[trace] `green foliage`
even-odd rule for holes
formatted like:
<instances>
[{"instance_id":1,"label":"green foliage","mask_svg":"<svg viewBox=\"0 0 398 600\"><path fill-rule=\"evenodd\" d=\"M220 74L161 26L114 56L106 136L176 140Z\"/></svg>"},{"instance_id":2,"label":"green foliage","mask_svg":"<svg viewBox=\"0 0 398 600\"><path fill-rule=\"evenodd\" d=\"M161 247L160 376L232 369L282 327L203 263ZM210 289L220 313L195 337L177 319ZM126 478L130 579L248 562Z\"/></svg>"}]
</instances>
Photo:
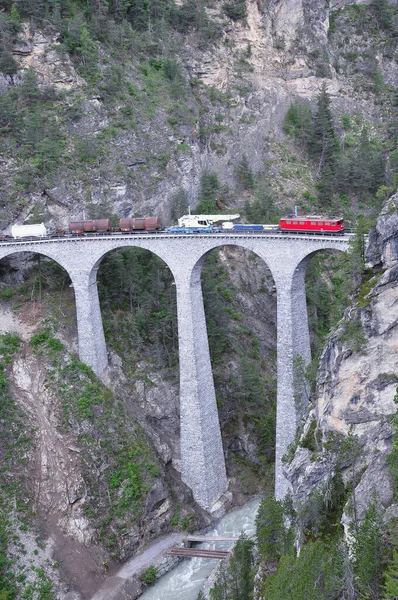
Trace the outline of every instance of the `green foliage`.
<instances>
[{"instance_id":1,"label":"green foliage","mask_svg":"<svg viewBox=\"0 0 398 600\"><path fill-rule=\"evenodd\" d=\"M212 253L208 258L202 269L202 287L210 351L212 362L214 363L220 360L225 352L231 348L231 343L227 334L228 328L228 316L225 296L219 293L224 287L223 283L227 277L225 267L217 263L217 253ZM213 285L217 280L218 286Z\"/></svg>"},{"instance_id":2,"label":"green foliage","mask_svg":"<svg viewBox=\"0 0 398 600\"><path fill-rule=\"evenodd\" d=\"M18 28L15 11L14 9L13 13L8 16L2 12L0 14L0 72L8 75L12 75L18 70L18 64L13 57L10 50L12 46L12 40Z\"/></svg>"},{"instance_id":3,"label":"green foliage","mask_svg":"<svg viewBox=\"0 0 398 600\"><path fill-rule=\"evenodd\" d=\"M392 558L387 567L384 573L383 600L395 600L398 596L398 552L394 548Z\"/></svg>"},{"instance_id":4,"label":"green foliage","mask_svg":"<svg viewBox=\"0 0 398 600\"><path fill-rule=\"evenodd\" d=\"M393 479L393 484L394 494L395 498L398 498L398 414L396 411L391 419L393 430L392 450L387 459L387 463L391 474ZM394 397L394 402L397 407L398 405L398 387Z\"/></svg>"},{"instance_id":5,"label":"green foliage","mask_svg":"<svg viewBox=\"0 0 398 600\"><path fill-rule=\"evenodd\" d=\"M373 7L376 13L376 17L379 25L382 29L389 31L393 28L393 18L392 20L393 11L389 7L388 0L372 0L371 6Z\"/></svg>"},{"instance_id":6,"label":"green foliage","mask_svg":"<svg viewBox=\"0 0 398 600\"><path fill-rule=\"evenodd\" d=\"M322 349L326 338L330 331L342 317L345 309L349 304L353 297L356 299L359 307L366 307L370 301L365 297L376 283L377 272L367 272L365 268L364 248L366 224L363 220L359 220L355 235L350 242L350 248L347 253L335 254L318 253L311 260L306 272L306 290L310 329L312 333L312 346L313 354L317 355ZM366 337L359 319L345 321L341 339L353 345L352 350L361 351L366 347Z\"/></svg>"},{"instance_id":7,"label":"green foliage","mask_svg":"<svg viewBox=\"0 0 398 600\"><path fill-rule=\"evenodd\" d=\"M300 144L304 144L307 149L311 139L313 124L311 111L309 105L301 100L295 99L289 109L287 113L283 124L283 128L286 134L294 136Z\"/></svg>"},{"instance_id":8,"label":"green foliage","mask_svg":"<svg viewBox=\"0 0 398 600\"><path fill-rule=\"evenodd\" d=\"M275 499L273 494L270 495L265 496L260 505L256 518L256 526L257 544L258 550L262 558L267 561L278 561L282 555L287 552L290 540L285 522L283 503Z\"/></svg>"},{"instance_id":9,"label":"green foliage","mask_svg":"<svg viewBox=\"0 0 398 600\"><path fill-rule=\"evenodd\" d=\"M234 21L242 20L246 18L247 14L246 0L234 0L227 2L223 3L222 7L225 13L228 17Z\"/></svg>"},{"instance_id":10,"label":"green foliage","mask_svg":"<svg viewBox=\"0 0 398 600\"><path fill-rule=\"evenodd\" d=\"M250 409L250 405L257 405L262 406L264 402L265 391L264 390L264 384L259 375L256 362L248 360L247 358L243 357L241 361L241 391L239 395L244 404Z\"/></svg>"},{"instance_id":11,"label":"green foliage","mask_svg":"<svg viewBox=\"0 0 398 600\"><path fill-rule=\"evenodd\" d=\"M253 542L249 540L242 534L233 549L228 567L221 567L218 578L214 586L210 591L210 596L212 600L251 600L253 596L253 572L252 568L253 564Z\"/></svg>"},{"instance_id":12,"label":"green foliage","mask_svg":"<svg viewBox=\"0 0 398 600\"><path fill-rule=\"evenodd\" d=\"M62 351L63 347L62 343L56 338L54 336L52 332L50 327L45 327L40 331L33 335L29 343L37 350L46 352L50 355L53 355Z\"/></svg>"},{"instance_id":13,"label":"green foliage","mask_svg":"<svg viewBox=\"0 0 398 600\"><path fill-rule=\"evenodd\" d=\"M314 126L310 144L310 152L315 157L318 162L319 181L318 185L319 193L319 197L321 204L325 204L333 194L337 163L337 157L339 153L339 143L335 132L331 108L331 100L327 90L327 85L323 83L317 99L317 110L314 116Z\"/></svg>"},{"instance_id":14,"label":"green foliage","mask_svg":"<svg viewBox=\"0 0 398 600\"><path fill-rule=\"evenodd\" d=\"M92 39L87 26L83 25L80 34L80 44L76 50L79 53L82 67L82 71L86 78L95 81L97 77L98 69L98 44Z\"/></svg>"},{"instance_id":15,"label":"green foliage","mask_svg":"<svg viewBox=\"0 0 398 600\"><path fill-rule=\"evenodd\" d=\"M157 568L154 566L150 566L140 573L140 580L145 583L145 584L150 585L154 583L158 577L158 575Z\"/></svg>"},{"instance_id":16,"label":"green foliage","mask_svg":"<svg viewBox=\"0 0 398 600\"><path fill-rule=\"evenodd\" d=\"M365 350L367 344L367 340L362 324L361 320L349 320L344 322L344 327L341 335L340 340L348 345L353 352L361 352Z\"/></svg>"},{"instance_id":17,"label":"green foliage","mask_svg":"<svg viewBox=\"0 0 398 600\"><path fill-rule=\"evenodd\" d=\"M347 491L346 491L340 470L336 470L336 473L328 481L312 490L308 497L297 505L297 510L296 521L301 531L309 538L320 537L326 541L330 535L334 536L339 533L341 527L340 522L347 496Z\"/></svg>"},{"instance_id":18,"label":"green foliage","mask_svg":"<svg viewBox=\"0 0 398 600\"><path fill-rule=\"evenodd\" d=\"M188 195L187 191L183 188L179 188L172 198L172 219L175 221L180 217L187 213L188 207Z\"/></svg>"},{"instance_id":19,"label":"green foliage","mask_svg":"<svg viewBox=\"0 0 398 600\"><path fill-rule=\"evenodd\" d=\"M200 188L198 200L197 212L201 214L214 214L214 212L218 210L217 201L218 192L220 188L220 184L216 173L204 173L201 177L200 184Z\"/></svg>"},{"instance_id":20,"label":"green foliage","mask_svg":"<svg viewBox=\"0 0 398 600\"><path fill-rule=\"evenodd\" d=\"M204 0L186 0L184 3L173 8L171 12L171 23L176 30L182 33L187 33L190 31L196 31L199 48L203 49L215 42L219 33L219 27L209 19L206 12Z\"/></svg>"},{"instance_id":21,"label":"green foliage","mask_svg":"<svg viewBox=\"0 0 398 600\"><path fill-rule=\"evenodd\" d=\"M193 532L197 527L197 516L194 512L189 514L185 515L181 520L179 524L180 528L182 531Z\"/></svg>"},{"instance_id":22,"label":"green foliage","mask_svg":"<svg viewBox=\"0 0 398 600\"><path fill-rule=\"evenodd\" d=\"M275 451L276 429L276 402L273 402L269 408L268 406L268 411L256 424L256 429L258 433L259 439L258 447L260 455L264 456L267 461L272 462L274 461Z\"/></svg>"},{"instance_id":23,"label":"green foliage","mask_svg":"<svg viewBox=\"0 0 398 600\"><path fill-rule=\"evenodd\" d=\"M238 165L235 170L235 174L238 181L240 185L243 189L248 191L253 190L255 185L254 176L251 168L248 161L246 154L244 154Z\"/></svg>"},{"instance_id":24,"label":"green foliage","mask_svg":"<svg viewBox=\"0 0 398 600\"><path fill-rule=\"evenodd\" d=\"M316 437L316 433L317 425L316 420L312 420L309 428L304 438L300 442L300 446L309 450L313 453L319 449L319 445Z\"/></svg>"},{"instance_id":25,"label":"green foliage","mask_svg":"<svg viewBox=\"0 0 398 600\"><path fill-rule=\"evenodd\" d=\"M339 600L344 589L343 553L336 542L327 542L318 541L307 543L301 551L299 557L295 558L293 554L286 554L281 558L276 574L269 577L266 581L264 587L264 597L268 600Z\"/></svg>"},{"instance_id":26,"label":"green foliage","mask_svg":"<svg viewBox=\"0 0 398 600\"><path fill-rule=\"evenodd\" d=\"M5 363L9 363L14 355L20 348L20 340L16 334L7 333L0 336L0 355L2 356Z\"/></svg>"},{"instance_id":27,"label":"green foliage","mask_svg":"<svg viewBox=\"0 0 398 600\"><path fill-rule=\"evenodd\" d=\"M39 185L49 184L65 152L66 144L65 137L52 111L53 103L57 94L50 88L40 90L37 83L37 77L32 69L28 69L25 73L22 83L5 92L0 98L0 150L11 154L18 161L19 169L16 174L16 182L21 191L29 190L33 191Z\"/></svg>"},{"instance_id":28,"label":"green foliage","mask_svg":"<svg viewBox=\"0 0 398 600\"><path fill-rule=\"evenodd\" d=\"M151 252L126 248L108 254L102 262L98 274L98 283L101 305L104 312L104 324L105 334L110 344L130 362L134 362L143 352L147 352L148 358L157 365L175 365L177 358L177 332L175 288L172 284L172 276L164 263Z\"/></svg>"},{"instance_id":29,"label":"green foliage","mask_svg":"<svg viewBox=\"0 0 398 600\"><path fill-rule=\"evenodd\" d=\"M297 142L308 151L314 162L317 173L317 185L319 206L324 210L328 210L329 214L347 210L344 206L335 206L336 194L362 194L367 203L374 205L374 195L379 187L384 182L385 172L385 161L379 144L375 137L370 137L368 125L361 118L343 115L342 119L345 132L340 140L334 126L330 98L325 83L318 96L316 112L312 115L308 104L298 100L293 102L285 118L283 131L297 138ZM375 81L376 91L381 91L384 85L379 74L375 72Z\"/></svg>"},{"instance_id":30,"label":"green foliage","mask_svg":"<svg viewBox=\"0 0 398 600\"><path fill-rule=\"evenodd\" d=\"M275 206L275 202L270 190L264 181L260 181L256 186L254 192L254 200L245 199L245 203L244 208L247 221L251 223L271 223L276 222L279 212Z\"/></svg>"},{"instance_id":31,"label":"green foliage","mask_svg":"<svg viewBox=\"0 0 398 600\"><path fill-rule=\"evenodd\" d=\"M377 507L377 503L376 496L366 510L365 516L356 531L352 532L354 536L352 546L353 564L355 580L360 597L367 598L379 598L382 579L382 529L381 520L378 514Z\"/></svg>"}]
</instances>

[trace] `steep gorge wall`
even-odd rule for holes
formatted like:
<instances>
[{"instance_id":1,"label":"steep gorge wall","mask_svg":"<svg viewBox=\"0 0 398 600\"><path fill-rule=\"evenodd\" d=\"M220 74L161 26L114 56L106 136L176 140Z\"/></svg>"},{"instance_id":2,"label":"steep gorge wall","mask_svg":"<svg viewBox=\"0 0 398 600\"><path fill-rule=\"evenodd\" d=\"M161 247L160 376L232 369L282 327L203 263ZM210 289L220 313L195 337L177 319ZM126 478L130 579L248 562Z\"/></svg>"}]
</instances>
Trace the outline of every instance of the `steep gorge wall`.
<instances>
[{"instance_id":1,"label":"steep gorge wall","mask_svg":"<svg viewBox=\"0 0 398 600\"><path fill-rule=\"evenodd\" d=\"M283 120L294 97L298 96L314 104L322 83L326 81L336 113L360 114L373 123L386 111L377 105L366 87L376 66L380 68L387 83L394 81L395 47L385 54L386 35L381 32L366 34L369 22L356 24L356 17L337 11L341 6L325 7L324 2L289 1L279 2L247 2L247 19L241 23L226 19L218 2L207 9L209 16L222 29L218 44L201 51L190 35L172 42L182 44L174 56L183 74L177 103L159 72L126 56L121 65L105 46L101 50L99 60L101 82L98 87L86 83L54 34L23 26L13 54L21 69L16 75L2 77L2 91L21 80L27 67L35 71L42 87L51 85L61 94L55 104L57 124L68 145L65 159L52 174L35 176L37 180L15 185L22 165L8 154L3 157L3 225L29 217L37 205L53 227L66 226L69 218L80 218L84 207L126 215L152 212L161 215L166 223L170 223L174 196L181 188L186 191L191 205L196 205L201 173L215 171L221 182L231 185L227 205L243 205L234 171L244 153L248 156L253 171L264 175L280 203L293 205L305 190L312 192L314 185L312 166L282 134ZM288 155L297 153L305 173L297 176L281 174ZM375 34L381 50L373 59L359 60L375 42ZM348 49L358 55L355 74L347 66ZM338 26L330 33L331 17Z\"/></svg>"},{"instance_id":2,"label":"steep gorge wall","mask_svg":"<svg viewBox=\"0 0 398 600\"><path fill-rule=\"evenodd\" d=\"M345 484L353 488L346 505L342 520L348 534L348 525L354 517L360 521L364 518L366 509L376 494L378 504L386 519L397 516L392 477L386 461L391 449L393 430L390 420L397 410L394 398L398 382L397 328L398 320L398 289L397 285L398 259L398 195L396 194L385 203L375 229L371 234L367 254L369 274L356 295L356 303L345 311L344 318L331 334L320 361L314 405L309 414L293 458L286 466L286 472L293 486L293 497L297 506L306 502L317 489L326 494L332 477L340 470ZM349 439L354 440L351 451L342 449Z\"/></svg>"}]
</instances>

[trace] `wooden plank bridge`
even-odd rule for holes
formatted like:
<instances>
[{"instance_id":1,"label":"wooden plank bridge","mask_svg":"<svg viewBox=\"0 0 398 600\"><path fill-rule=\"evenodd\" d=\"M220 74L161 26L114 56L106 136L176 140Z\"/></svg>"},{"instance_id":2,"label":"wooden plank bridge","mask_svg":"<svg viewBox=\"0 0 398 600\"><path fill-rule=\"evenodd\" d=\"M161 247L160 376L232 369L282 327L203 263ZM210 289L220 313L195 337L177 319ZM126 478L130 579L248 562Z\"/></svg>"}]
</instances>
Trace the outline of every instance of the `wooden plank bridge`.
<instances>
[{"instance_id":1,"label":"wooden plank bridge","mask_svg":"<svg viewBox=\"0 0 398 600\"><path fill-rule=\"evenodd\" d=\"M230 551L226 550L212 550L196 548L172 547L167 553L168 555L189 558L198 557L202 558L217 559L224 559L229 555Z\"/></svg>"},{"instance_id":2,"label":"wooden plank bridge","mask_svg":"<svg viewBox=\"0 0 398 600\"><path fill-rule=\"evenodd\" d=\"M214 549L207 549L191 547L172 547L167 552L168 555L186 558L191 558L196 557L214 559L224 559L230 554L230 550ZM234 537L210 536L189 536L183 541L189 544L193 543L212 542L235 542L240 538Z\"/></svg>"}]
</instances>

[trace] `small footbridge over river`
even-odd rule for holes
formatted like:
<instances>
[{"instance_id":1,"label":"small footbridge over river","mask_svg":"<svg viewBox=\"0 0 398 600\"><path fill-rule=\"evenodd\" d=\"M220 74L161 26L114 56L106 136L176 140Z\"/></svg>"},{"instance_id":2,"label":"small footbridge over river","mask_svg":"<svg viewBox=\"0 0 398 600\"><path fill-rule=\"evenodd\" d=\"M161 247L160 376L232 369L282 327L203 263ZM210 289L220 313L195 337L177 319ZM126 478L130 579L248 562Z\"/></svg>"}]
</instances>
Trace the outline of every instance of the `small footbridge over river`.
<instances>
[{"instance_id":1,"label":"small footbridge over river","mask_svg":"<svg viewBox=\"0 0 398 600\"><path fill-rule=\"evenodd\" d=\"M274 279L277 297L277 412L275 493L277 498L283 498L289 489L289 484L283 475L281 458L295 437L297 418L294 395L294 360L299 354L305 362L310 362L310 347L305 290L305 272L311 256L321 250L347 251L351 235L297 235L272 232L243 234L232 233L187 235L163 233L136 235L115 234L91 237L65 237L37 240L7 241L0 243L0 258L23 252L37 253L53 259L67 271L72 281L76 303L79 351L80 359L89 365L99 377L106 368L108 359L97 289L97 272L104 255L117 248L136 247L151 251L164 261L173 274L177 293L180 381L181 459L182 480L192 489L196 502L209 510L227 489L227 480L210 358L201 286L201 269L206 256L211 250L227 245L239 246L256 254L268 265Z\"/></svg>"}]
</instances>

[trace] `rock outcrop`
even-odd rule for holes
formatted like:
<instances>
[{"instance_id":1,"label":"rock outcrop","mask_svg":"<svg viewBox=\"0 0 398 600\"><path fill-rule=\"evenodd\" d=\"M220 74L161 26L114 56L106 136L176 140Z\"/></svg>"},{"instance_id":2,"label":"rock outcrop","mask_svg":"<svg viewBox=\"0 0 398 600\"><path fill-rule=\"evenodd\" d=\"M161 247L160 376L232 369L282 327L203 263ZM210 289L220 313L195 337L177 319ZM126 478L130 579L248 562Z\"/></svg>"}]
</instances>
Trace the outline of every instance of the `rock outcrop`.
<instances>
[{"instance_id":1,"label":"rock outcrop","mask_svg":"<svg viewBox=\"0 0 398 600\"><path fill-rule=\"evenodd\" d=\"M331 334L321 359L317 380L315 404L309 415L293 459L285 468L293 487L293 495L296 502L305 502L314 490L325 488L338 467L341 471L344 481L354 486L356 519L363 519L366 509L375 492L381 508L394 512L392 479L385 461L391 449L392 435L391 416L397 411L394 399L398 382L398 252L398 194L394 194L385 204L370 239L366 254L369 262L368 288L360 288L356 304L345 311L344 319ZM347 527L352 518L352 497L343 515L343 524ZM357 447L351 452L342 453L343 444L349 437Z\"/></svg>"}]
</instances>

